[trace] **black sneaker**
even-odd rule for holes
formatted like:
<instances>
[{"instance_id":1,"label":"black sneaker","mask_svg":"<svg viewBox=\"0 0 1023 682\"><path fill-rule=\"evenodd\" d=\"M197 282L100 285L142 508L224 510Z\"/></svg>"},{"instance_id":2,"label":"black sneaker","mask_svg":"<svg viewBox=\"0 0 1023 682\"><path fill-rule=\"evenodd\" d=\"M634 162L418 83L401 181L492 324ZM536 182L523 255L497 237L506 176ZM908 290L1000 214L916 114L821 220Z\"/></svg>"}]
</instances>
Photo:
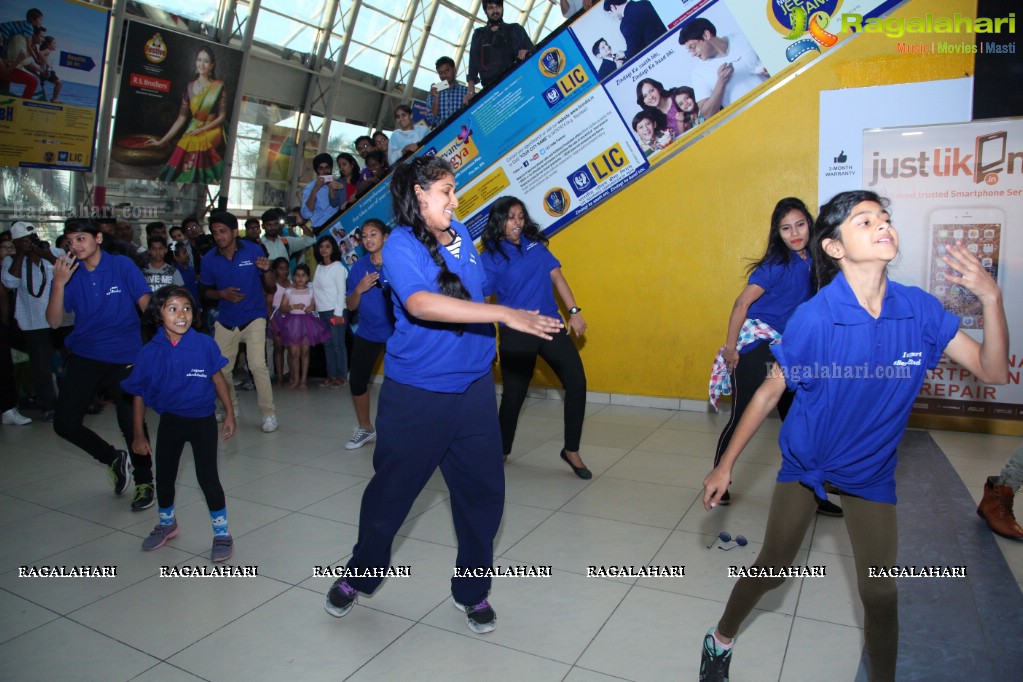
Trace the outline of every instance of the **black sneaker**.
<instances>
[{"instance_id":1,"label":"black sneaker","mask_svg":"<svg viewBox=\"0 0 1023 682\"><path fill-rule=\"evenodd\" d=\"M842 509L837 505L826 499L818 501L817 514L839 518L843 517L844 514Z\"/></svg>"},{"instance_id":2,"label":"black sneaker","mask_svg":"<svg viewBox=\"0 0 1023 682\"><path fill-rule=\"evenodd\" d=\"M478 634L484 634L493 631L496 626L496 614L486 598L473 606L467 606L460 603L452 597L453 605L467 615L467 624L470 630Z\"/></svg>"},{"instance_id":3,"label":"black sneaker","mask_svg":"<svg viewBox=\"0 0 1023 682\"><path fill-rule=\"evenodd\" d=\"M154 488L152 484L137 484L134 496L131 506L132 511L139 511L150 508L154 505Z\"/></svg>"},{"instance_id":4,"label":"black sneaker","mask_svg":"<svg viewBox=\"0 0 1023 682\"><path fill-rule=\"evenodd\" d=\"M713 635L715 628L712 627L705 636L703 645L699 681L704 682L728 682L730 661L732 650L723 651L719 649Z\"/></svg>"},{"instance_id":5,"label":"black sneaker","mask_svg":"<svg viewBox=\"0 0 1023 682\"><path fill-rule=\"evenodd\" d=\"M115 458L109 466L109 471L114 487L115 495L120 496L127 490L129 483L128 477L130 470L130 465L127 452L123 450L118 450Z\"/></svg>"},{"instance_id":6,"label":"black sneaker","mask_svg":"<svg viewBox=\"0 0 1023 682\"><path fill-rule=\"evenodd\" d=\"M337 580L327 592L325 604L325 610L331 615L339 618L345 616L352 608L357 600L358 591L349 585L346 580L342 578Z\"/></svg>"}]
</instances>

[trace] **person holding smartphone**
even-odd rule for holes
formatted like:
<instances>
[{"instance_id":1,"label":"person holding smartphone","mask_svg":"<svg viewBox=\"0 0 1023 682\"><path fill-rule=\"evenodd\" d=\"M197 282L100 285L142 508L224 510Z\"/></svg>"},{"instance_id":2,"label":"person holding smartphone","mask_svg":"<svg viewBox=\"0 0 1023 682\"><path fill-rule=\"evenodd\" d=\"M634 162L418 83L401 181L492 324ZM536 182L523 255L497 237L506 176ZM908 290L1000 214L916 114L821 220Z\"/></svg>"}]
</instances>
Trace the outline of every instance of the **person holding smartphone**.
<instances>
[{"instance_id":1,"label":"person holding smartphone","mask_svg":"<svg viewBox=\"0 0 1023 682\"><path fill-rule=\"evenodd\" d=\"M432 86L427 101L430 112L426 119L427 124L433 129L448 119L462 107L468 91L466 85L457 81L456 76L455 63L451 57L443 56L436 61L436 67L440 82Z\"/></svg>"},{"instance_id":2,"label":"person holding smartphone","mask_svg":"<svg viewBox=\"0 0 1023 682\"><path fill-rule=\"evenodd\" d=\"M337 212L346 199L344 184L333 177L333 160L330 154L322 153L314 157L313 164L316 176L306 187L303 192L301 208L301 216L311 222L315 230L324 227Z\"/></svg>"}]
</instances>

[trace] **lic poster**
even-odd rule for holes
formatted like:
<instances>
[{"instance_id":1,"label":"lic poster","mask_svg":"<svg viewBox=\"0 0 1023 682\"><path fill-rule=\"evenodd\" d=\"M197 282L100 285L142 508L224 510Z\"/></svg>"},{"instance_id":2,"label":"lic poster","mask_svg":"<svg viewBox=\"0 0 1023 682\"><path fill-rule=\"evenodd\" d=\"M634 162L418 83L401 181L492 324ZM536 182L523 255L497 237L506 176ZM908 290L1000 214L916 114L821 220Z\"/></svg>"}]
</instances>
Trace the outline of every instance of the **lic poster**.
<instances>
[{"instance_id":1,"label":"lic poster","mask_svg":"<svg viewBox=\"0 0 1023 682\"><path fill-rule=\"evenodd\" d=\"M103 8L69 0L14 0L0 4L0 165L31 168L83 171L91 170L108 27L109 12Z\"/></svg>"}]
</instances>

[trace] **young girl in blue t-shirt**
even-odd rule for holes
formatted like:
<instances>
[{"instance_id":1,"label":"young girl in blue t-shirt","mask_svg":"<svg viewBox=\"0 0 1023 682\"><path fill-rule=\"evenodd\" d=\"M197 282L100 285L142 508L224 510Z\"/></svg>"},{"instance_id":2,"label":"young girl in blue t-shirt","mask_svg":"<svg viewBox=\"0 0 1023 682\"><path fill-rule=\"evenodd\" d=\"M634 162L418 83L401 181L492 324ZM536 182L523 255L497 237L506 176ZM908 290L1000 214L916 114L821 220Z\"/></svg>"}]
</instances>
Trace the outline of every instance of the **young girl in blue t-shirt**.
<instances>
[{"instance_id":1,"label":"young girl in blue t-shirt","mask_svg":"<svg viewBox=\"0 0 1023 682\"><path fill-rule=\"evenodd\" d=\"M722 362L730 377L732 404L731 415L719 438L714 461L716 467L727 448L735 429L752 397L763 382L774 359L769 347L779 341L789 319L797 307L814 295L812 264L808 250L815 222L803 201L792 196L779 201L773 209L767 247L763 256L747 268L748 284L735 300L729 319L725 343L716 359L714 377L729 378L721 369ZM817 512L833 516L842 516L841 508L824 498L819 504ZM777 404L778 415L784 420L792 401L793 393L785 392ZM720 383L712 385L712 403L716 407L717 393L721 392ZM726 490L718 502L723 505L730 504L730 493Z\"/></svg>"},{"instance_id":2,"label":"young girl in blue t-shirt","mask_svg":"<svg viewBox=\"0 0 1023 682\"><path fill-rule=\"evenodd\" d=\"M186 443L192 446L197 480L206 500L214 533L211 560L215 562L227 561L233 555L233 540L228 531L225 498L217 470L217 424L215 416L215 398L220 398L225 408L226 416L220 433L226 441L235 433L235 419L227 385L220 371L227 363L213 339L192 329L194 302L190 293L182 287L170 285L154 291L146 311L147 322L157 328L155 335L143 348L129 377L122 382L123 389L134 395L134 432L133 451L140 456L154 456L142 428L147 405L161 415L157 435L155 457L157 498L160 522L143 542L143 550L156 550L179 533L174 511L175 485L180 458Z\"/></svg>"},{"instance_id":3,"label":"young girl in blue t-shirt","mask_svg":"<svg viewBox=\"0 0 1023 682\"><path fill-rule=\"evenodd\" d=\"M936 367L943 353L986 383L1003 384L1008 381L1008 333L1000 289L977 258L959 244L949 247L943 259L950 269L944 278L973 292L982 303L986 326L981 344L959 330L959 321L931 294L887 279L887 266L898 254L898 234L891 225L886 200L867 190L839 193L821 208L811 246L818 279L823 286L816 296L799 308L789 321L783 341L772 348L778 363L752 400L719 464L704 481L704 508L716 507L729 484L735 460L788 388L796 395L779 437L783 460L771 504L763 547L753 566L774 571L792 564L816 508L827 491L842 495L864 614L864 632L872 680L894 680L898 645L898 599L895 578L870 576L869 567L895 565L897 556L895 479L896 449L927 371ZM727 679L733 640L740 626L764 594L784 582L783 577L743 577L735 584L721 620L704 638L700 680L706 682Z\"/></svg>"},{"instance_id":4,"label":"young girl in blue t-shirt","mask_svg":"<svg viewBox=\"0 0 1023 682\"><path fill-rule=\"evenodd\" d=\"M503 387L499 413L505 460L511 452L520 411L525 399L538 355L548 363L565 389L564 413L565 435L560 456L581 479L590 479L592 474L582 461L579 451L586 401L586 376L577 348L569 337L568 328L581 338L587 326L558 261L547 248L548 242L537 223L530 218L523 203L515 197L506 196L498 199L492 205L482 239L485 249L482 256L488 279L487 293L494 293L500 303L514 307L535 310L552 317L561 315L552 290L556 290L563 303L569 308L568 327L548 340L501 326L499 350Z\"/></svg>"},{"instance_id":5,"label":"young girl in blue t-shirt","mask_svg":"<svg viewBox=\"0 0 1023 682\"><path fill-rule=\"evenodd\" d=\"M361 506L358 541L346 566L351 577L339 578L327 592L325 609L337 618L349 613L359 592L371 593L379 586L389 565L393 540L417 496L439 466L449 490L458 547L451 587L454 606L466 615L468 628L479 634L494 630L497 616L487 600L492 578L476 573L493 565L493 542L504 510L504 475L495 391L491 371L494 354L494 321L547 339L562 328L562 321L533 312L483 303L485 273L466 227L452 218L457 205L454 173L449 163L437 157L419 157L395 168L390 185L396 227L388 238L383 253L384 275L391 286L396 329L387 342L384 380L378 402L378 437L373 459L375 473L364 492Z\"/></svg>"},{"instance_id":6,"label":"young girl in blue t-shirt","mask_svg":"<svg viewBox=\"0 0 1023 682\"><path fill-rule=\"evenodd\" d=\"M390 296L390 288L383 274L382 250L391 229L379 219L369 218L361 227L361 242L368 256L357 261L348 275L346 305L348 310L358 314L358 323L355 328L349 380L349 384L358 424L352 437L344 446L350 450L357 449L376 438L376 432L370 418L370 402L368 388L370 375L394 329L394 319Z\"/></svg>"}]
</instances>

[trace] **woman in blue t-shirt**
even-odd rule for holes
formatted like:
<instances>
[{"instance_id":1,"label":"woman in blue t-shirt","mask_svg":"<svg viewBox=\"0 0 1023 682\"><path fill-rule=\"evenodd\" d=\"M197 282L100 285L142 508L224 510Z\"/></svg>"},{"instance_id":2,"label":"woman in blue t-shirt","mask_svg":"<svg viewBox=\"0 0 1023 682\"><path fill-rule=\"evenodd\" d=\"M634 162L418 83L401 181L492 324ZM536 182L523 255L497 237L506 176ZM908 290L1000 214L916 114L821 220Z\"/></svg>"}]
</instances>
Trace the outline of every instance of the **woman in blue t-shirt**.
<instances>
[{"instance_id":1,"label":"woman in blue t-shirt","mask_svg":"<svg viewBox=\"0 0 1023 682\"><path fill-rule=\"evenodd\" d=\"M484 304L485 273L466 227L452 218L458 205L453 169L438 157L419 157L395 168L390 184L395 226L383 249L383 273L391 288L396 328L386 345L385 376L378 402L378 437L373 460L375 472L363 495L358 538L344 575L328 591L324 608L337 618L348 614L359 592L372 593L388 573L392 541L418 495L439 465L448 487L458 547L451 589L455 607L466 614L468 627L477 634L494 630L496 615L488 600L494 541L504 509L504 477L495 392L491 370L494 354L494 321L546 339L563 328L561 320L524 310Z\"/></svg>"},{"instance_id":2,"label":"woman in blue t-shirt","mask_svg":"<svg viewBox=\"0 0 1023 682\"><path fill-rule=\"evenodd\" d=\"M537 223L530 218L523 203L515 197L507 196L497 199L492 206L482 239L485 250L482 257L488 280L487 293L493 293L500 303L514 307L535 310L552 317L560 315L551 284L569 309L568 325L578 338L586 331L586 323L562 272L560 263L547 248L548 241ZM579 354L566 329L547 340L521 333L502 325L499 348L503 390L499 414L505 459L511 452L518 419L539 355L550 365L565 389L564 414L565 436L560 456L581 479L590 479L592 474L582 461L579 451L586 402L586 377Z\"/></svg>"},{"instance_id":3,"label":"woman in blue t-shirt","mask_svg":"<svg viewBox=\"0 0 1023 682\"><path fill-rule=\"evenodd\" d=\"M720 352L731 378L732 408L730 419L722 431L715 454L714 465L718 464L749 402L766 377L768 368L775 362L769 347L780 340L789 319L797 307L814 294L812 263L807 249L813 233L814 221L804 202L797 198L787 197L779 201L773 210L767 246L763 256L747 268L748 284L734 302L728 325L725 344ZM841 517L842 509L824 498L818 506L818 513ZM793 393L787 391L780 400L777 407L780 418L784 421L792 401ZM726 490L719 501L723 505L730 504L730 493Z\"/></svg>"},{"instance_id":4,"label":"woman in blue t-shirt","mask_svg":"<svg viewBox=\"0 0 1023 682\"><path fill-rule=\"evenodd\" d=\"M871 680L894 680L898 645L898 600L895 576L876 576L876 567L894 567L897 557L895 478L896 450L927 371L938 365L943 353L985 383L1003 384L1008 382L1008 333L1000 289L977 258L959 244L947 248L945 279L976 294L983 307L985 326L982 344L958 330L960 321L927 292L889 280L886 267L898 255L898 235L890 223L886 200L869 191L841 192L821 208L811 246L821 291L792 315L783 341L774 347L777 364L754 397L719 464L705 479L703 503L708 511L717 504L730 483L734 462L787 389L795 390L795 398L778 440L784 457L769 512L763 546L749 573L735 584L720 622L704 638L700 681L727 680L733 638L762 595L784 582L784 569L792 565L816 507L826 490L843 495L846 525L851 542L864 615L864 628Z\"/></svg>"}]
</instances>

